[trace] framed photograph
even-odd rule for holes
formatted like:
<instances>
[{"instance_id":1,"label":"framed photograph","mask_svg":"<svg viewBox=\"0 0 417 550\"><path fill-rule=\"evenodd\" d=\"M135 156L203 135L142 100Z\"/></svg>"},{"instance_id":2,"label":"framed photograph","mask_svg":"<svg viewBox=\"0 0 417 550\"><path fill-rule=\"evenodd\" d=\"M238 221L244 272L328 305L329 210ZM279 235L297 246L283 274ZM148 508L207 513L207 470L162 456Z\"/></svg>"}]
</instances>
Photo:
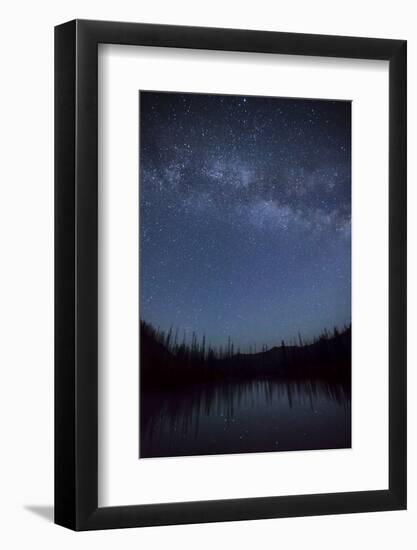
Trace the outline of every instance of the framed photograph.
<instances>
[{"instance_id":1,"label":"framed photograph","mask_svg":"<svg viewBox=\"0 0 417 550\"><path fill-rule=\"evenodd\" d=\"M75 20L55 28L55 523L76 530L84 530L406 509L406 41L395 40Z\"/></svg>"}]
</instances>

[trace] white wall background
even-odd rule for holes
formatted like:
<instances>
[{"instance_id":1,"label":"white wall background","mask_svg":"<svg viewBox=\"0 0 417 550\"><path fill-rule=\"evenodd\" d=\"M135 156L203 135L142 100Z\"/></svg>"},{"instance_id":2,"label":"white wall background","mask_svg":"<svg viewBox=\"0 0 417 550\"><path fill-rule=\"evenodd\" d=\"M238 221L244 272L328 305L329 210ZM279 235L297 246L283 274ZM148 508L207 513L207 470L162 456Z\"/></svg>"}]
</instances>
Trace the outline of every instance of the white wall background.
<instances>
[{"instance_id":1,"label":"white wall background","mask_svg":"<svg viewBox=\"0 0 417 550\"><path fill-rule=\"evenodd\" d=\"M370 545L375 548L415 548L417 537L417 393L417 337L417 230L416 151L417 41L417 21L413 1L399 0L395 2L354 0L342 3L329 0L303 0L282 2L213 0L203 3L180 0L154 0L142 3L129 0L39 0L35 2L16 0L1 7L1 40L0 131L1 146L0 177L0 238L1 242L0 293L0 450L0 544L7 549L31 547L56 548L137 548L199 548L203 549L268 547L338 549L361 548ZM76 534L51 524L53 492L53 26L75 17L80 18L261 29L268 30L383 37L408 39L409 54L409 341L409 511L397 512L154 528Z\"/></svg>"}]
</instances>

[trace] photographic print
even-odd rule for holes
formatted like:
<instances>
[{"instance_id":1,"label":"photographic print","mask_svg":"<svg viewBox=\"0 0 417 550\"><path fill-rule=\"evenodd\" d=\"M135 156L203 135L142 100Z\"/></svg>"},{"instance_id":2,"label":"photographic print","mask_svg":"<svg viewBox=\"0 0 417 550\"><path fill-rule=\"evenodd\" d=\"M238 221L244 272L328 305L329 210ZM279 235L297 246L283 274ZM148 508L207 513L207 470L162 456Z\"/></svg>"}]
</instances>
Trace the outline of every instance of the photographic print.
<instances>
[{"instance_id":1,"label":"photographic print","mask_svg":"<svg viewBox=\"0 0 417 550\"><path fill-rule=\"evenodd\" d=\"M139 91L140 363L139 458L349 448L351 444L351 101L146 91Z\"/></svg>"}]
</instances>

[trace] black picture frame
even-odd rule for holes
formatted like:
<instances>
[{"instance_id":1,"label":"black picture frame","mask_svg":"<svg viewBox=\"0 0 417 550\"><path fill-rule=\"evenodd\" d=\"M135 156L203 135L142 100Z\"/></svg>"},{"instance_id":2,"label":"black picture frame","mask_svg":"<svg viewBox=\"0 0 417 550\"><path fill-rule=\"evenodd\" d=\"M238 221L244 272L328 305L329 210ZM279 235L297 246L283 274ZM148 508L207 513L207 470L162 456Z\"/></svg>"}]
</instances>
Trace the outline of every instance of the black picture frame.
<instances>
[{"instance_id":1,"label":"black picture frame","mask_svg":"<svg viewBox=\"0 0 417 550\"><path fill-rule=\"evenodd\" d=\"M205 28L97 21L74 20L55 27L55 523L76 530L87 530L207 522L393 510L406 509L406 41L212 28ZM98 507L98 352L97 348L98 320L98 45L103 43L329 57L384 60L389 61L389 488L385 490L238 499L110 507Z\"/></svg>"}]
</instances>

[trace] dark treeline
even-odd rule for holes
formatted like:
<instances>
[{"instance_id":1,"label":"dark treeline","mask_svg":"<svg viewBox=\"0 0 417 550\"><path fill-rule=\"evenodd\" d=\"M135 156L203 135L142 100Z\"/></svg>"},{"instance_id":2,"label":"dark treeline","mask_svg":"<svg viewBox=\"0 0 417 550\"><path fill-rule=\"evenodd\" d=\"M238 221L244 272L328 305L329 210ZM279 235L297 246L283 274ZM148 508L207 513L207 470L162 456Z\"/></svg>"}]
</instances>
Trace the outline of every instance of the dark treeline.
<instances>
[{"instance_id":1,"label":"dark treeline","mask_svg":"<svg viewBox=\"0 0 417 550\"><path fill-rule=\"evenodd\" d=\"M229 338L226 346L217 348L207 344L205 335L199 340L194 332L190 342L186 341L185 335L180 339L177 331L172 328L167 332L161 331L142 320L140 326L140 343L141 381L156 387L212 382L239 381L259 379L278 379L287 381L309 379L339 382L350 385L351 346L351 327L344 327L342 331L336 328L331 332L324 330L320 336L309 342L304 342L299 335L297 343L282 343L269 349L264 345L260 351L250 347L247 353L242 353Z\"/></svg>"}]
</instances>

